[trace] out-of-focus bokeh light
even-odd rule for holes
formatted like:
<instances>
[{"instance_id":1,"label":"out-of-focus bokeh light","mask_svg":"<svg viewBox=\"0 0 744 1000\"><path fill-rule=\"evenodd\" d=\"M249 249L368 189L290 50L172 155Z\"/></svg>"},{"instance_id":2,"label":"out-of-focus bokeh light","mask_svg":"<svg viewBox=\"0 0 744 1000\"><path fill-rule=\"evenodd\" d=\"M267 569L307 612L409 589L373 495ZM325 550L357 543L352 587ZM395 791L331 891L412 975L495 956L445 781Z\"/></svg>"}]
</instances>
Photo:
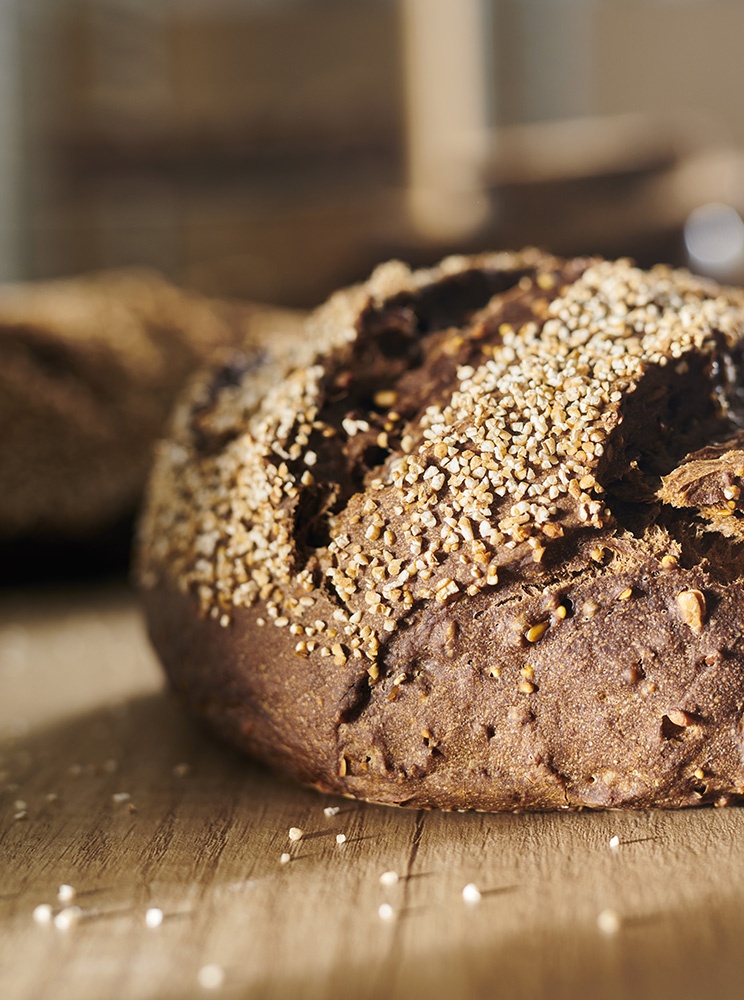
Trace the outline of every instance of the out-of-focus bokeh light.
<instances>
[{"instance_id":1,"label":"out-of-focus bokeh light","mask_svg":"<svg viewBox=\"0 0 744 1000\"><path fill-rule=\"evenodd\" d=\"M690 213L684 228L684 238L691 268L701 274L725 281L741 280L744 270L744 221L733 206L720 203L709 203L700 206Z\"/></svg>"}]
</instances>

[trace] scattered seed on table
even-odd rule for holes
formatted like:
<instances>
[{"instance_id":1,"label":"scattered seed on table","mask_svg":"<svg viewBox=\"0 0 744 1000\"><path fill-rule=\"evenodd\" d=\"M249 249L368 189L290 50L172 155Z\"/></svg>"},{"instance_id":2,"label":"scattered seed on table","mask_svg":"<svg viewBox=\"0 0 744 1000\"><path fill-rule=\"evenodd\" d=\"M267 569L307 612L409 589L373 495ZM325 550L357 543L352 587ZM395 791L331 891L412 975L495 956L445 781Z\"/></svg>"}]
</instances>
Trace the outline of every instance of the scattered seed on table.
<instances>
[{"instance_id":1,"label":"scattered seed on table","mask_svg":"<svg viewBox=\"0 0 744 1000\"><path fill-rule=\"evenodd\" d=\"M202 967L198 972L197 979L200 986L205 989L217 989L223 985L225 977L224 969L219 964L209 964Z\"/></svg>"},{"instance_id":2,"label":"scattered seed on table","mask_svg":"<svg viewBox=\"0 0 744 1000\"><path fill-rule=\"evenodd\" d=\"M68 930L79 922L82 916L82 910L77 906L69 906L61 910L54 918L54 924L57 929L65 931Z\"/></svg>"},{"instance_id":3,"label":"scattered seed on table","mask_svg":"<svg viewBox=\"0 0 744 1000\"><path fill-rule=\"evenodd\" d=\"M621 926L621 920L620 916L615 910L609 909L605 909L598 914L597 919L597 925L600 931L608 935L614 934L618 932Z\"/></svg>"},{"instance_id":4,"label":"scattered seed on table","mask_svg":"<svg viewBox=\"0 0 744 1000\"><path fill-rule=\"evenodd\" d=\"M66 884L61 884L58 889L57 897L60 902L65 903L71 902L76 897L76 891L73 886Z\"/></svg>"},{"instance_id":5,"label":"scattered seed on table","mask_svg":"<svg viewBox=\"0 0 744 1000\"><path fill-rule=\"evenodd\" d=\"M53 912L51 905L44 903L46 904L40 904L35 907L32 915L35 922L39 924L48 924L52 922Z\"/></svg>"},{"instance_id":6,"label":"scattered seed on table","mask_svg":"<svg viewBox=\"0 0 744 1000\"><path fill-rule=\"evenodd\" d=\"M474 905L481 901L481 893L477 886L473 883L467 883L462 890L462 896L464 901L469 905Z\"/></svg>"}]
</instances>

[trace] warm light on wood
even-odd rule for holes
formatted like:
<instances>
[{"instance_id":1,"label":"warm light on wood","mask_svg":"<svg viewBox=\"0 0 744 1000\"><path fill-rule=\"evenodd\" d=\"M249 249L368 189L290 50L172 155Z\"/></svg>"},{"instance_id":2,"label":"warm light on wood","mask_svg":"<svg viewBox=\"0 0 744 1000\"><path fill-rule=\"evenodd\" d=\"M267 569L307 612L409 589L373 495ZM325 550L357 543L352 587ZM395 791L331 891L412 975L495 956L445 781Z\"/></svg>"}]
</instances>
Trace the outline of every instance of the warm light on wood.
<instances>
[{"instance_id":1,"label":"warm light on wood","mask_svg":"<svg viewBox=\"0 0 744 1000\"><path fill-rule=\"evenodd\" d=\"M163 687L134 595L99 583L94 587L0 596L0 789L4 794L0 820L0 961L4 997L23 1000L59 996L60 1000L237 997L372 1000L474 1000L481 997L622 998L632 970L633 1000L739 998L744 900L744 809L515 815L460 814L377 807L326 797L279 778L210 740ZM305 832L300 842L286 839L293 823ZM706 773L691 764L690 780L706 781ZM25 819L13 818L18 799L27 806ZM681 975L679 956L693 955Z\"/></svg>"}]
</instances>

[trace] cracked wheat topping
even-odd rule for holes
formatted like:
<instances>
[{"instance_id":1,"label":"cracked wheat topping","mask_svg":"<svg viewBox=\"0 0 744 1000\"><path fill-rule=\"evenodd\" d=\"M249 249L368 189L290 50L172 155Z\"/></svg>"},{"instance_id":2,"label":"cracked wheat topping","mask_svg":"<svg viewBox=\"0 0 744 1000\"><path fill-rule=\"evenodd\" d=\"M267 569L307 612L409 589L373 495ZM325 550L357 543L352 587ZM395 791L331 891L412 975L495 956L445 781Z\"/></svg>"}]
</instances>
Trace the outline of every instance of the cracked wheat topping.
<instances>
[{"instance_id":1,"label":"cracked wheat topping","mask_svg":"<svg viewBox=\"0 0 744 1000\"><path fill-rule=\"evenodd\" d=\"M177 413L174 440L161 444L143 533L147 543L142 580L151 587L163 572L198 597L201 610L229 626L232 608L264 602L268 620L293 632L300 656L319 650L343 662L349 655L375 662L380 644L413 602L433 598L438 602L498 586L500 568L530 557L537 564L570 527L600 528L614 520L601 481L624 476L612 470L623 448L623 400L637 394L643 378L657 394L669 396L684 421L684 405L655 376L671 365L682 394L689 371L704 375L709 387L707 422L729 421L728 373L712 360L715 348L735 349L744 328L744 300L684 272L658 267L647 274L625 262L581 260L570 263L530 252L485 256L477 262L486 274L499 275L505 287L475 309L455 281L473 262L451 257L436 271L411 273L398 262L380 267L367 288L333 300L308 327L308 348L317 350L315 363L293 371L256 406L250 380L237 371L206 413L200 407L205 388L198 384ZM465 299L466 328L422 329L416 299L427 312L426 288L448 278ZM401 381L429 365L435 390L419 407L396 408ZM347 351L376 338L391 358L376 371L363 370ZM338 606L331 620L313 617L313 592L320 573ZM436 373L447 364L457 372L454 391L436 392ZM423 362L417 341L431 342Z\"/></svg>"}]
</instances>

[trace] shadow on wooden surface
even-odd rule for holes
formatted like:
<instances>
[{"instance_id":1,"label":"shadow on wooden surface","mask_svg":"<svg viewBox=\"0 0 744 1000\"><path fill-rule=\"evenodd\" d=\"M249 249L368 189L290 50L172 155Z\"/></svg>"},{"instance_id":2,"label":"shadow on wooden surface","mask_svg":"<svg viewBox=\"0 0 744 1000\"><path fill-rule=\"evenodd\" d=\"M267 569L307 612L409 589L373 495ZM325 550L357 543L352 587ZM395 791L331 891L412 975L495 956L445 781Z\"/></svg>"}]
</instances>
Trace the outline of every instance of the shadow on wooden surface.
<instances>
[{"instance_id":1,"label":"shadow on wooden surface","mask_svg":"<svg viewBox=\"0 0 744 1000\"><path fill-rule=\"evenodd\" d=\"M225 976L216 996L254 998L371 998L593 997L641 1000L657 996L739 998L744 959L744 865L740 850L744 812L714 809L695 813L496 815L427 813L376 807L326 797L290 784L217 744L197 728L166 693L127 700L5 742L1 753L0 886L0 956L6 1000L129 998L176 998L204 996L198 970L216 963ZM56 891L62 882L74 886L80 921L67 931L33 922L32 911L41 902L62 910ZM606 908L617 912L621 924L614 935L599 930L596 916ZM464 904L461 888L470 881L480 886L481 900L475 907ZM144 924L148 906L163 910L163 925L153 930ZM389 869L400 874L397 884L384 888L378 876ZM393 919L385 922L377 912L382 902L392 905ZM293 825L306 833L298 842L287 839ZM621 840L617 851L608 846L611 835Z\"/></svg>"}]
</instances>

